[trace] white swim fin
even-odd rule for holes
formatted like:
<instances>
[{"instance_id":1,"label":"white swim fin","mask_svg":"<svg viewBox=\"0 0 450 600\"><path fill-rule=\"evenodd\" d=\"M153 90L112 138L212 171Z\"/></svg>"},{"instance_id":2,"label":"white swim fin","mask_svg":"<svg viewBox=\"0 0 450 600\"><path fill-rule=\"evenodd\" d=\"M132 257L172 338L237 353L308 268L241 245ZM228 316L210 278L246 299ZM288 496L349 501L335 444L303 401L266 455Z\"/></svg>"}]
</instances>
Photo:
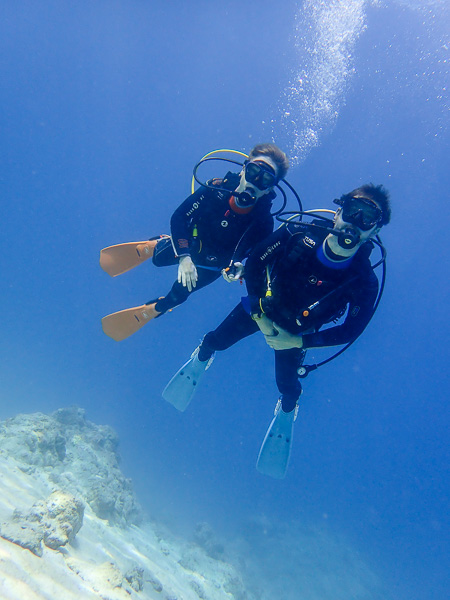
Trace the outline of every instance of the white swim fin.
<instances>
[{"instance_id":1,"label":"white swim fin","mask_svg":"<svg viewBox=\"0 0 450 600\"><path fill-rule=\"evenodd\" d=\"M200 380L204 373L209 368L214 358L214 354L208 361L199 361L198 356L199 348L197 348L191 356L190 360L185 363L171 379L163 391L162 395L165 400L171 404L181 412L185 411L192 399Z\"/></svg>"},{"instance_id":2,"label":"white swim fin","mask_svg":"<svg viewBox=\"0 0 450 600\"><path fill-rule=\"evenodd\" d=\"M284 479L288 467L292 444L294 423L298 410L298 405L290 413L286 413L282 410L280 398L275 409L275 415L268 429L262 444L257 461L257 470L263 474L278 479Z\"/></svg>"}]
</instances>

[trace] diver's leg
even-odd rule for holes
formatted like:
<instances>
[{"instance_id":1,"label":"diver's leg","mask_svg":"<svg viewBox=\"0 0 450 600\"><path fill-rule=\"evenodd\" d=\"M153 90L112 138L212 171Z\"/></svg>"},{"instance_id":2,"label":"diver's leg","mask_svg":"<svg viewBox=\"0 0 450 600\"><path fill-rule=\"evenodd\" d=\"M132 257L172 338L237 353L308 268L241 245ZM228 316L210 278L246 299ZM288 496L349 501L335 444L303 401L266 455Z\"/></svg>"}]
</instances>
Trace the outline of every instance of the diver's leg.
<instances>
[{"instance_id":1,"label":"diver's leg","mask_svg":"<svg viewBox=\"0 0 450 600\"><path fill-rule=\"evenodd\" d=\"M297 403L302 390L298 377L297 369L301 366L306 352L297 348L292 349L275 351L276 380L281 396L275 408L275 415L272 420L267 431L260 450L257 462L257 470L264 474L279 479L285 478L291 453L294 425L297 414Z\"/></svg>"},{"instance_id":2,"label":"diver's leg","mask_svg":"<svg viewBox=\"0 0 450 600\"><path fill-rule=\"evenodd\" d=\"M164 297L149 302L148 304L155 302L155 310L159 313L164 313L186 301L189 296L196 291L208 285L220 277L220 272L207 270L198 268L198 278L196 288L195 286L190 293L187 288L177 281L173 285L168 294Z\"/></svg>"},{"instance_id":3,"label":"diver's leg","mask_svg":"<svg viewBox=\"0 0 450 600\"><path fill-rule=\"evenodd\" d=\"M158 240L154 249L152 259L154 265L159 267L166 266L174 265L178 263L178 258L175 253L170 236L165 238Z\"/></svg>"},{"instance_id":4,"label":"diver's leg","mask_svg":"<svg viewBox=\"0 0 450 600\"><path fill-rule=\"evenodd\" d=\"M218 327L213 331L206 334L200 346L198 355L199 361L206 361L213 355L215 351L221 351L230 347L242 339L251 335L259 330L258 326L248 313L244 309L240 302Z\"/></svg>"},{"instance_id":5,"label":"diver's leg","mask_svg":"<svg viewBox=\"0 0 450 600\"><path fill-rule=\"evenodd\" d=\"M306 352L298 347L286 350L275 350L275 361L276 383L281 395L282 407L285 412L289 412L295 409L298 400L302 392L302 387L300 383L297 371L303 362Z\"/></svg>"},{"instance_id":6,"label":"diver's leg","mask_svg":"<svg viewBox=\"0 0 450 600\"><path fill-rule=\"evenodd\" d=\"M223 350L229 347L237 341L259 330L257 325L239 304L222 323L216 330L206 335L200 347L196 348L187 362L177 371L163 391L163 398L180 411L184 411L190 403L203 375L212 363L215 350Z\"/></svg>"}]
</instances>

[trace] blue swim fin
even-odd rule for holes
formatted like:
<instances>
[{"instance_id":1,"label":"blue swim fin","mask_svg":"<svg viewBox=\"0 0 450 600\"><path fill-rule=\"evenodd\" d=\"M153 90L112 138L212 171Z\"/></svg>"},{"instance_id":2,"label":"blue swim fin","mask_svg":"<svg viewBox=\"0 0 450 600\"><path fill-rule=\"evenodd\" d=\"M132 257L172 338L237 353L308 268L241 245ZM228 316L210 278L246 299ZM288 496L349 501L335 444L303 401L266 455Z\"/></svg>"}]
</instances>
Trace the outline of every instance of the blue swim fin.
<instances>
[{"instance_id":1,"label":"blue swim fin","mask_svg":"<svg viewBox=\"0 0 450 600\"><path fill-rule=\"evenodd\" d=\"M289 462L292 444L294 423L298 410L298 405L290 413L286 413L282 410L280 398L275 409L275 415L268 429L262 444L257 461L257 470L263 474L278 479L283 479L286 474Z\"/></svg>"},{"instance_id":2,"label":"blue swim fin","mask_svg":"<svg viewBox=\"0 0 450 600\"><path fill-rule=\"evenodd\" d=\"M191 356L190 360L185 363L171 379L163 391L162 395L165 400L171 404L181 412L185 411L192 399L200 380L204 373L209 367L214 359L214 355L207 361L199 361L198 356L199 348L197 348Z\"/></svg>"}]
</instances>

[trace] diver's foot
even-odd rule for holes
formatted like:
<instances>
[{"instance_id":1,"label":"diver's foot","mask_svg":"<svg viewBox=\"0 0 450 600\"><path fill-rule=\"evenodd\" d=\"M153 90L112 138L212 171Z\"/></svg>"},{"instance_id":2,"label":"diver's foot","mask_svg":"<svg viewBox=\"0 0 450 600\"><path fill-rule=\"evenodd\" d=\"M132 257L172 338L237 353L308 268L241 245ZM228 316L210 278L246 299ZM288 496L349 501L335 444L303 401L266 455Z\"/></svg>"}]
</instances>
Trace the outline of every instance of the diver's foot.
<instances>
[{"instance_id":1,"label":"diver's foot","mask_svg":"<svg viewBox=\"0 0 450 600\"><path fill-rule=\"evenodd\" d=\"M289 412L284 412L281 405L281 400L278 400L275 410L275 415L268 429L260 450L257 462L257 470L263 474L278 479L283 479L286 474L291 453L294 423L296 419L298 410L298 405Z\"/></svg>"},{"instance_id":2,"label":"diver's foot","mask_svg":"<svg viewBox=\"0 0 450 600\"><path fill-rule=\"evenodd\" d=\"M199 361L198 356L199 348L196 348L192 354L190 359L182 366L172 378L163 391L162 395L164 399L175 407L179 411L184 412L189 405L200 382L202 377L213 361L214 355L210 357L207 361Z\"/></svg>"},{"instance_id":3,"label":"diver's foot","mask_svg":"<svg viewBox=\"0 0 450 600\"><path fill-rule=\"evenodd\" d=\"M163 313L156 310L156 305L157 301L156 301L149 304L145 304L144 306L144 310L141 312L146 314L145 315L143 314L144 318L148 321L155 318L160 316Z\"/></svg>"},{"instance_id":4,"label":"diver's foot","mask_svg":"<svg viewBox=\"0 0 450 600\"><path fill-rule=\"evenodd\" d=\"M102 320L102 326L104 333L116 341L122 341L135 333L147 323L151 320L159 316L161 313L155 309L156 302L146 304L116 312L106 316Z\"/></svg>"},{"instance_id":5,"label":"diver's foot","mask_svg":"<svg viewBox=\"0 0 450 600\"><path fill-rule=\"evenodd\" d=\"M136 246L136 251L139 257L144 260L153 256L156 245L159 240L151 240L146 242L141 243Z\"/></svg>"}]
</instances>

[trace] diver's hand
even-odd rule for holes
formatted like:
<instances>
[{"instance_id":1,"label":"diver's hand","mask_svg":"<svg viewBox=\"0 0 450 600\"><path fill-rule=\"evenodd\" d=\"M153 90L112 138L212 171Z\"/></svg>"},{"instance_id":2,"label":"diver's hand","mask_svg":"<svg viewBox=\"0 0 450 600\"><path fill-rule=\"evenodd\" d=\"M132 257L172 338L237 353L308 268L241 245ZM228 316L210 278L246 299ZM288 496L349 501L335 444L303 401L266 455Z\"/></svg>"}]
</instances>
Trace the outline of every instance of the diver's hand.
<instances>
[{"instance_id":1,"label":"diver's hand","mask_svg":"<svg viewBox=\"0 0 450 600\"><path fill-rule=\"evenodd\" d=\"M253 315L252 317L257 324L259 328L266 338L270 335L271 337L275 335L274 327L274 323L264 314L260 316Z\"/></svg>"},{"instance_id":2,"label":"diver's hand","mask_svg":"<svg viewBox=\"0 0 450 600\"><path fill-rule=\"evenodd\" d=\"M178 282L188 289L190 293L194 287L195 289L198 278L197 270L194 263L189 255L181 256L179 260L178 275Z\"/></svg>"},{"instance_id":3,"label":"diver's hand","mask_svg":"<svg viewBox=\"0 0 450 600\"><path fill-rule=\"evenodd\" d=\"M240 262L236 262L231 264L232 265L227 268L221 271L223 277L226 281L230 283L238 280L243 276L244 268L243 264Z\"/></svg>"},{"instance_id":4,"label":"diver's hand","mask_svg":"<svg viewBox=\"0 0 450 600\"><path fill-rule=\"evenodd\" d=\"M275 350L284 350L294 348L303 348L303 340L301 335L292 334L279 326L275 323L273 323L273 327L274 335L265 335L265 338L268 345Z\"/></svg>"}]
</instances>

